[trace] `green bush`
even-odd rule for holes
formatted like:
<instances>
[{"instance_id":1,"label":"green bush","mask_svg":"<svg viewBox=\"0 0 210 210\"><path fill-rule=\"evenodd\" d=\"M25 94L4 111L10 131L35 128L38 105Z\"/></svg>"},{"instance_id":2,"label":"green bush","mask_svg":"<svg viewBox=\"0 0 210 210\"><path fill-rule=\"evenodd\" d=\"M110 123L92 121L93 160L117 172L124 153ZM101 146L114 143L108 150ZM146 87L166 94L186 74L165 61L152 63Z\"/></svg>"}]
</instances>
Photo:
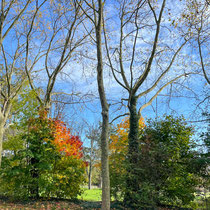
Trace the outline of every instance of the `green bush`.
<instances>
[{"instance_id":1,"label":"green bush","mask_svg":"<svg viewBox=\"0 0 210 210\"><path fill-rule=\"evenodd\" d=\"M185 124L183 118L175 118L171 116L167 116L163 119L158 121L148 120L144 129L141 130L139 140L140 145L139 152L140 150L139 164L136 166L138 171L137 175L139 180L136 184L140 186L140 190L138 194L133 195L139 206L156 206L165 204L168 205L177 205L181 206L190 203L194 198L194 193L198 184L199 180L197 173L193 170L191 166L194 159L194 150L195 145L191 138L193 133L193 129ZM111 192L116 198L116 195L121 195L122 200L124 195L129 189L125 188L126 184L126 171L124 170L127 166L127 161L122 159L120 165L118 160L118 164L110 164L111 186ZM119 152L117 156L121 155Z\"/></svg>"},{"instance_id":2,"label":"green bush","mask_svg":"<svg viewBox=\"0 0 210 210\"><path fill-rule=\"evenodd\" d=\"M85 179L84 178L84 168L83 161L78 159L62 157L55 165L51 173L45 173L41 174L40 181L40 192L41 196L46 197L70 198L73 199L80 195L82 191L81 187L81 183L84 183Z\"/></svg>"}]
</instances>

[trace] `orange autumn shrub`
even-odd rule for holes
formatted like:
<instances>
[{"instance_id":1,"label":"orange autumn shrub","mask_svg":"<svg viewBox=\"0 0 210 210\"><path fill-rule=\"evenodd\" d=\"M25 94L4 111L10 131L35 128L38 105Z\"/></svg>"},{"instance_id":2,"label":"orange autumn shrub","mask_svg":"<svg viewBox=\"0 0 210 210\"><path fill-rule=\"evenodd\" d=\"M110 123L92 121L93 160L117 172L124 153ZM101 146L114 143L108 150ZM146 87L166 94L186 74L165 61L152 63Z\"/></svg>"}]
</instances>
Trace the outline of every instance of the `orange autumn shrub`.
<instances>
[{"instance_id":1,"label":"orange autumn shrub","mask_svg":"<svg viewBox=\"0 0 210 210\"><path fill-rule=\"evenodd\" d=\"M71 135L70 130L65 124L64 122L58 119L54 119L56 120L53 120L54 130L54 139L52 143L54 144L59 151L67 156L71 156L77 159L81 159L82 157L82 143L79 137Z\"/></svg>"}]
</instances>

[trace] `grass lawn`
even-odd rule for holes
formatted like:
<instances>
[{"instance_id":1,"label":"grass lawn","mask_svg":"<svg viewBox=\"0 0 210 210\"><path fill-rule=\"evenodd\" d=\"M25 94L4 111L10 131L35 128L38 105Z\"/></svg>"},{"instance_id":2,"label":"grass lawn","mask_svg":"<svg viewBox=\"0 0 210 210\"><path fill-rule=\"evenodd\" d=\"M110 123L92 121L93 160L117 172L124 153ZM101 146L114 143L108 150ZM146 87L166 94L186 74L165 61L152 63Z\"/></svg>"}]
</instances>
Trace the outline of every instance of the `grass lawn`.
<instances>
[{"instance_id":1,"label":"grass lawn","mask_svg":"<svg viewBox=\"0 0 210 210\"><path fill-rule=\"evenodd\" d=\"M90 189L90 190L88 189L84 189L84 191L82 195L77 197L79 198L77 199L80 199L86 201L101 201L102 191L101 189L96 188L94 189Z\"/></svg>"},{"instance_id":2,"label":"grass lawn","mask_svg":"<svg viewBox=\"0 0 210 210\"><path fill-rule=\"evenodd\" d=\"M7 200L1 199L0 197L0 210L33 210L37 209L42 210L77 210L81 209L98 210L101 208L101 200L102 190L97 188L96 189L92 189L90 190L86 188L82 189L84 190L82 195L77 197L79 200L72 201L72 200L63 199L39 200L32 200L20 202L14 202ZM210 209L210 200L209 198L205 201L203 197L199 196L196 197L197 208L193 208L193 209L200 210L205 210ZM124 210L123 206L119 203L112 202L112 208L110 209L117 210ZM170 208L165 207L159 208L156 209L158 210L169 210ZM176 208L174 209L178 209L180 208Z\"/></svg>"}]
</instances>

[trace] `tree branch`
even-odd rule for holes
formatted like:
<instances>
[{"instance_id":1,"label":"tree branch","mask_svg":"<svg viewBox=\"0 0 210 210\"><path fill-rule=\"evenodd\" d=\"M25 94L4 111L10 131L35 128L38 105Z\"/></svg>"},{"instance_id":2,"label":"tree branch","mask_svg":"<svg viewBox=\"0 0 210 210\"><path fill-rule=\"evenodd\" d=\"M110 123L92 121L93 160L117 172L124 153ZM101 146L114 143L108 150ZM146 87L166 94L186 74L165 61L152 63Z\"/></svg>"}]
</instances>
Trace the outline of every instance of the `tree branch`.
<instances>
[{"instance_id":1,"label":"tree branch","mask_svg":"<svg viewBox=\"0 0 210 210\"><path fill-rule=\"evenodd\" d=\"M150 102L148 102L142 106L140 108L138 112L139 116L141 116L141 113L143 109L152 104L153 101L158 95L162 90L170 84L171 84L175 81L184 76L186 77L188 75L192 73L186 73L188 74L183 74L175 78L167 83L159 89L156 93L149 101Z\"/></svg>"}]
</instances>

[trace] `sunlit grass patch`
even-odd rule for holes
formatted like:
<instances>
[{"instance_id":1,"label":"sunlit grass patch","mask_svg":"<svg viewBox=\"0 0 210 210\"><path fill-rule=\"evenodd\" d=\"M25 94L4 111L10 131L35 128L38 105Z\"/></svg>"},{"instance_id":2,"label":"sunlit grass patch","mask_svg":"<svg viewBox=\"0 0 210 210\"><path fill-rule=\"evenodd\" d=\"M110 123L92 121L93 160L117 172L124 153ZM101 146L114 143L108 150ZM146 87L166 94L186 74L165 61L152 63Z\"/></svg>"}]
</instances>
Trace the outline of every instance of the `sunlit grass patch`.
<instances>
[{"instance_id":1,"label":"sunlit grass patch","mask_svg":"<svg viewBox=\"0 0 210 210\"><path fill-rule=\"evenodd\" d=\"M101 189L97 188L93 189L89 189L91 190L87 189L84 189L84 191L82 195L77 197L79 198L77 199L80 199L86 201L101 201L102 191Z\"/></svg>"}]
</instances>

